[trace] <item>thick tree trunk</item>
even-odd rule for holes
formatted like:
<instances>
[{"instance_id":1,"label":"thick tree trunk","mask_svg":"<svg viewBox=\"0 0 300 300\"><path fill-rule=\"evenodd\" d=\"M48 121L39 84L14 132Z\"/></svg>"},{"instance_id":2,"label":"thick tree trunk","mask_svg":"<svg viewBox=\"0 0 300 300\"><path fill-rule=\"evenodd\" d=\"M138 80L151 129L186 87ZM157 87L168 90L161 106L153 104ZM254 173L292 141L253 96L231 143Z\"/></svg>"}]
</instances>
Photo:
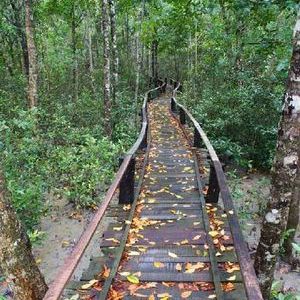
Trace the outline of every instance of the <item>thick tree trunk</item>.
<instances>
[{"instance_id":1,"label":"thick tree trunk","mask_svg":"<svg viewBox=\"0 0 300 300\"><path fill-rule=\"evenodd\" d=\"M279 247L282 234L286 228L287 222L287 218L296 181L297 173L299 172L300 128L300 14L298 14L297 22L295 28L293 46L293 51L283 108L282 115L279 125L277 145L275 157L272 172L272 177L271 196L267 208L263 224L260 241L257 250L255 261L255 268L260 284L264 299L268 299L273 279L275 266L279 253Z\"/></svg>"},{"instance_id":2,"label":"thick tree trunk","mask_svg":"<svg viewBox=\"0 0 300 300\"><path fill-rule=\"evenodd\" d=\"M112 97L113 103L116 103L116 95L118 88L118 75L119 61L117 47L117 43L116 24L116 20L115 1L113 0L109 0L110 13L111 29L111 38L112 52L111 50L112 56Z\"/></svg>"},{"instance_id":3,"label":"thick tree trunk","mask_svg":"<svg viewBox=\"0 0 300 300\"><path fill-rule=\"evenodd\" d=\"M102 19L103 41L103 59L104 63L103 70L103 85L104 107L104 127L105 133L110 137L112 133L111 126L111 92L110 69L110 32L109 11L109 7L108 0L102 0Z\"/></svg>"},{"instance_id":4,"label":"thick tree trunk","mask_svg":"<svg viewBox=\"0 0 300 300\"><path fill-rule=\"evenodd\" d=\"M295 182L295 188L292 199L289 211L288 219L287 224L286 231L290 232L287 239L285 240L283 245L284 251L284 260L290 263L293 263L294 258L293 255L293 249L292 244L294 241L295 236L297 228L299 223L300 203L300 172L299 172Z\"/></svg>"},{"instance_id":5,"label":"thick tree trunk","mask_svg":"<svg viewBox=\"0 0 300 300\"><path fill-rule=\"evenodd\" d=\"M47 288L44 279L37 266L31 251L31 246L29 240L10 203L8 193L5 189L4 179L0 170L0 253L0 266L6 277L13 281L13 289L14 295L13 299L18 300L42 300L47 290Z\"/></svg>"},{"instance_id":6,"label":"thick tree trunk","mask_svg":"<svg viewBox=\"0 0 300 300\"><path fill-rule=\"evenodd\" d=\"M29 64L28 75L28 103L30 108L34 108L37 104L38 98L38 70L36 50L33 32L32 24L31 5L30 0L25 0L25 27L26 37L28 52L28 60Z\"/></svg>"}]
</instances>

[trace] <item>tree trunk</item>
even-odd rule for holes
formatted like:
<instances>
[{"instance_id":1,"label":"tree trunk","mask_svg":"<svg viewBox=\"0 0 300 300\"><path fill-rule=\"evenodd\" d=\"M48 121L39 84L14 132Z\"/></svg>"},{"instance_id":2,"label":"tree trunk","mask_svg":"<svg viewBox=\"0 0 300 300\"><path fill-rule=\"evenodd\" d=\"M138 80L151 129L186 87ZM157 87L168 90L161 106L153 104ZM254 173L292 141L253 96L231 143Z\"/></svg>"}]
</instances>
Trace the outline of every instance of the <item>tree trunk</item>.
<instances>
[{"instance_id":1,"label":"tree trunk","mask_svg":"<svg viewBox=\"0 0 300 300\"><path fill-rule=\"evenodd\" d=\"M94 61L92 45L92 29L91 18L89 15L86 17L85 28L85 43L87 50L88 69L90 74L90 82L92 91L95 98L96 98L95 80L94 75Z\"/></svg>"},{"instance_id":2,"label":"tree trunk","mask_svg":"<svg viewBox=\"0 0 300 300\"><path fill-rule=\"evenodd\" d=\"M112 53L112 81L112 97L113 103L116 103L116 95L118 88L118 71L119 61L117 48L117 44L116 23L116 17L115 4L114 0L109 0L110 13L111 29Z\"/></svg>"},{"instance_id":3,"label":"tree trunk","mask_svg":"<svg viewBox=\"0 0 300 300\"><path fill-rule=\"evenodd\" d=\"M157 58L158 46L158 42L155 37L155 39L152 42L152 78L154 85L157 83L158 75L158 63Z\"/></svg>"},{"instance_id":4,"label":"tree trunk","mask_svg":"<svg viewBox=\"0 0 300 300\"><path fill-rule=\"evenodd\" d=\"M102 19L103 41L103 59L104 63L103 70L103 85L104 107L104 129L106 134L110 137L112 133L111 126L111 92L110 69L110 32L109 11L109 7L108 0L102 0Z\"/></svg>"},{"instance_id":5,"label":"tree trunk","mask_svg":"<svg viewBox=\"0 0 300 300\"><path fill-rule=\"evenodd\" d=\"M296 232L299 222L299 218L300 208L299 210L300 202L300 174L299 172L295 182L295 187L290 207L289 212L286 230L290 232L287 239L285 240L283 245L284 251L284 260L292 264L293 262L293 251L292 242L294 242L294 240Z\"/></svg>"},{"instance_id":6,"label":"tree trunk","mask_svg":"<svg viewBox=\"0 0 300 300\"><path fill-rule=\"evenodd\" d=\"M126 44L127 52L126 50L127 63L129 62L130 56L130 48L129 31L129 20L128 11L126 11L125 25L126 31Z\"/></svg>"},{"instance_id":7,"label":"tree trunk","mask_svg":"<svg viewBox=\"0 0 300 300\"><path fill-rule=\"evenodd\" d=\"M30 0L25 0L25 27L26 37L28 52L28 61L29 65L28 74L28 100L29 108L33 108L37 105L38 97L38 70L36 50L33 32L32 24L31 5Z\"/></svg>"},{"instance_id":8,"label":"tree trunk","mask_svg":"<svg viewBox=\"0 0 300 300\"><path fill-rule=\"evenodd\" d=\"M73 77L73 101L76 102L77 102L78 98L78 69L77 50L77 37L76 28L77 26L76 21L75 10L75 6L73 3L71 14L71 31L72 47L73 65L72 69Z\"/></svg>"},{"instance_id":9,"label":"tree trunk","mask_svg":"<svg viewBox=\"0 0 300 300\"><path fill-rule=\"evenodd\" d=\"M5 189L5 185L3 176L0 170L0 173L0 243L0 266L7 278L13 281L13 291L14 295L13 299L20 300L42 300L47 290L47 288L44 279L37 266L31 251L31 246L28 237L10 203L8 193Z\"/></svg>"},{"instance_id":10,"label":"tree trunk","mask_svg":"<svg viewBox=\"0 0 300 300\"><path fill-rule=\"evenodd\" d=\"M152 73L152 66L151 59L152 47L149 46L147 58L148 73L149 83L149 87L151 87L152 81L151 83Z\"/></svg>"},{"instance_id":11,"label":"tree trunk","mask_svg":"<svg viewBox=\"0 0 300 300\"><path fill-rule=\"evenodd\" d=\"M284 102L281 119L279 124L278 137L275 157L272 172L272 179L271 194L263 224L260 241L257 250L255 261L255 268L260 284L264 299L268 299L274 275L275 264L279 254L279 247L282 234L286 228L288 213L297 176L299 172L300 128L300 12L297 17L297 21L294 32L293 51L287 85L287 89L284 98Z\"/></svg>"},{"instance_id":12,"label":"tree trunk","mask_svg":"<svg viewBox=\"0 0 300 300\"><path fill-rule=\"evenodd\" d=\"M29 73L29 69L28 52L27 46L26 37L24 30L24 27L20 24L22 24L21 17L21 8L19 7L17 7L15 0L10 0L10 4L13 10L14 14L14 24L15 26L19 37L22 50L23 62L22 66L23 65L24 72L28 77Z\"/></svg>"},{"instance_id":13,"label":"tree trunk","mask_svg":"<svg viewBox=\"0 0 300 300\"><path fill-rule=\"evenodd\" d=\"M136 34L136 58L135 56L136 64L136 73L135 92L135 112L136 110L135 119L135 124L137 124L137 120L138 104L138 99L140 80L141 62L140 39L140 35L141 25L143 17L143 14L142 9L140 9L138 18L140 19L138 21L139 23Z\"/></svg>"}]
</instances>

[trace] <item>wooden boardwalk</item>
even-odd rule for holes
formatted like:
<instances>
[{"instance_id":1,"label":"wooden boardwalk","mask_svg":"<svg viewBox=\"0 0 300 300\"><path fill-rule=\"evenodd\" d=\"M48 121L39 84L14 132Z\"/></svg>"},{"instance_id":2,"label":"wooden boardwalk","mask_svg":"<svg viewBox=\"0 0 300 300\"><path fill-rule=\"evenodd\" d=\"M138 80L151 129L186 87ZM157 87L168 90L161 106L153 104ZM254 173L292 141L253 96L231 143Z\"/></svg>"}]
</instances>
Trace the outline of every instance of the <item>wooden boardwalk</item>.
<instances>
[{"instance_id":1,"label":"wooden boardwalk","mask_svg":"<svg viewBox=\"0 0 300 300\"><path fill-rule=\"evenodd\" d=\"M108 299L112 300L125 299L159 299L163 300L176 299L262 300L257 281L241 233L220 163L203 130L186 109L165 93L158 98L147 92L142 110L143 124L139 138L124 160L99 210L56 280L53 283L44 299L58 300L63 291L62 299ZM106 217L114 218L102 236L98 257L92 257L88 268L78 282L69 280L105 212ZM117 201L116 191L119 191L119 205ZM189 128L187 120L194 125ZM164 91L156 89L152 92Z\"/></svg>"},{"instance_id":2,"label":"wooden boardwalk","mask_svg":"<svg viewBox=\"0 0 300 300\"><path fill-rule=\"evenodd\" d=\"M187 139L188 132L184 133L180 125L170 112L170 97L163 96L153 101L149 106L150 132L151 142L147 150L148 157L144 175L141 179L137 197L132 205L126 205L112 214L117 217L116 222L110 224L104 235L100 246L106 257L94 259L79 283L73 283L68 287L78 288L82 298L99 299L219 299L241 300L247 299L238 261L227 220L227 213L219 206L205 203L204 197L207 191L209 164L206 150L192 148ZM89 289L81 289L95 278L100 281Z\"/></svg>"}]
</instances>

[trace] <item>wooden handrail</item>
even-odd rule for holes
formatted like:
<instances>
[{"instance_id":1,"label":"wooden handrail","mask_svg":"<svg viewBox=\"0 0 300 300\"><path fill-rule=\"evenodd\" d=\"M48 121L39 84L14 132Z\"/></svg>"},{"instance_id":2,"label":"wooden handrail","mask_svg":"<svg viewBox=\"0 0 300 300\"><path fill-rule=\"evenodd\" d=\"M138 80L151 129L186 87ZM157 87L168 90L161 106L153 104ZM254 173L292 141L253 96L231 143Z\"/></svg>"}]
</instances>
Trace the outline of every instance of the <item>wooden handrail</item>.
<instances>
[{"instance_id":1,"label":"wooden handrail","mask_svg":"<svg viewBox=\"0 0 300 300\"><path fill-rule=\"evenodd\" d=\"M62 294L65 287L75 270L80 260L91 240L98 226L104 215L106 210L112 199L125 173L131 159L140 146L146 136L148 127L147 108L148 97L151 92L159 90L162 91L166 83L162 83L159 87L152 89L145 93L142 109L142 128L136 141L126 154L122 163L114 179L107 192L103 201L85 230L82 234L72 253L66 258L63 265L57 274L57 276L51 284L46 294L43 299L46 300L58 300Z\"/></svg>"},{"instance_id":2,"label":"wooden handrail","mask_svg":"<svg viewBox=\"0 0 300 300\"><path fill-rule=\"evenodd\" d=\"M200 125L188 110L183 105L179 104L175 97L177 92L180 87L180 83L178 83L172 94L172 98L176 106L180 108L186 115L189 118L195 129L199 134L203 142L207 149L215 170L220 191L221 196L227 216L230 229L233 239L235 248L240 265L241 272L246 293L249 300L263 300L257 279L249 254L246 243L245 242L243 236L234 207L232 199L221 163L217 155L206 134Z\"/></svg>"}]
</instances>

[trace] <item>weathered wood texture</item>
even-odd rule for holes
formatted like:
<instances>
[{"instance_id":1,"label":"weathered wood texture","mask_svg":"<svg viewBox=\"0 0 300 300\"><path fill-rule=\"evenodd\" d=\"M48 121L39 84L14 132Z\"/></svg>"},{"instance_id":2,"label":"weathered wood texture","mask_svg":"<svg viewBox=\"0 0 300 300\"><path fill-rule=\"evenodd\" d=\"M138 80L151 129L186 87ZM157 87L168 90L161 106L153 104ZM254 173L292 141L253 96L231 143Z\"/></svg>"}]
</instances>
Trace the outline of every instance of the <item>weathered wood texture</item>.
<instances>
[{"instance_id":1,"label":"weathered wood texture","mask_svg":"<svg viewBox=\"0 0 300 300\"><path fill-rule=\"evenodd\" d=\"M213 153L204 149L192 147L188 141L188 134L184 132L185 125L172 116L169 99L166 95L151 101L148 107L149 123L151 142L148 141L149 156L145 174L140 185L141 189L129 211L123 211L122 206L113 208L110 215L116 217L116 221L109 225L103 236L100 246L102 252L106 253L101 263L92 261L89 268L83 277L81 283L73 283L67 290L68 295L80 293L81 297L92 295L99 299L139 299L145 297L157 299L164 294L176 299L182 298L186 292L191 292L188 299L202 299L210 297L216 299L246 299L257 300L262 299L258 287L258 283L250 277L254 272L250 260L247 264L248 269L241 269L241 256L245 253L238 253L241 245L236 248L236 243L244 243L231 227L238 225L236 217L228 206L224 209L216 204L206 204L204 197L206 193L205 185L209 184L209 162ZM94 278L100 280L95 288L85 291L80 290L80 286ZM140 284L133 284L128 281L127 274L135 274ZM104 278L102 272L106 268L110 269L109 277ZM255 291L247 290L250 284ZM184 117L189 117L183 107ZM198 131L197 139L203 137ZM247 278L253 280L245 285ZM96 289L100 284L102 291ZM225 184L222 180L220 187ZM224 172L220 169L216 173Z\"/></svg>"},{"instance_id":2,"label":"weathered wood texture","mask_svg":"<svg viewBox=\"0 0 300 300\"><path fill-rule=\"evenodd\" d=\"M109 225L102 237L99 254L103 253L105 257L92 259L90 266L84 273L80 282L70 282L64 293L69 297L77 293L80 298L93 297L97 299L140 299L145 297L151 299L162 298L164 294L175 299L181 299L188 291L190 300L203 298L220 299L258 300L262 299L252 265L244 243L220 162L204 132L188 111L173 98L172 111L177 111L176 106L181 108L182 120L171 112L169 96L156 97L158 92L164 92L164 87L146 94L143 109L143 125L139 139L125 157L117 176L118 180L114 182L104 201L104 205L94 224L98 224L113 194L126 172L130 160L137 149L147 147L140 175L135 178L135 196L131 205L121 205L112 207L107 211L107 215L114 218L114 222ZM210 160L215 174L215 184L219 189L224 208L216 203L205 203L210 174ZM81 286L93 279L97 280L90 288L82 290ZM130 273L140 283L131 283L127 277ZM90 239L96 228L88 229ZM188 131L188 123L192 125L192 131ZM148 140L144 139L148 128ZM199 148L205 145L207 149ZM193 135L193 128L197 133ZM81 256L84 249L80 249Z\"/></svg>"}]
</instances>

